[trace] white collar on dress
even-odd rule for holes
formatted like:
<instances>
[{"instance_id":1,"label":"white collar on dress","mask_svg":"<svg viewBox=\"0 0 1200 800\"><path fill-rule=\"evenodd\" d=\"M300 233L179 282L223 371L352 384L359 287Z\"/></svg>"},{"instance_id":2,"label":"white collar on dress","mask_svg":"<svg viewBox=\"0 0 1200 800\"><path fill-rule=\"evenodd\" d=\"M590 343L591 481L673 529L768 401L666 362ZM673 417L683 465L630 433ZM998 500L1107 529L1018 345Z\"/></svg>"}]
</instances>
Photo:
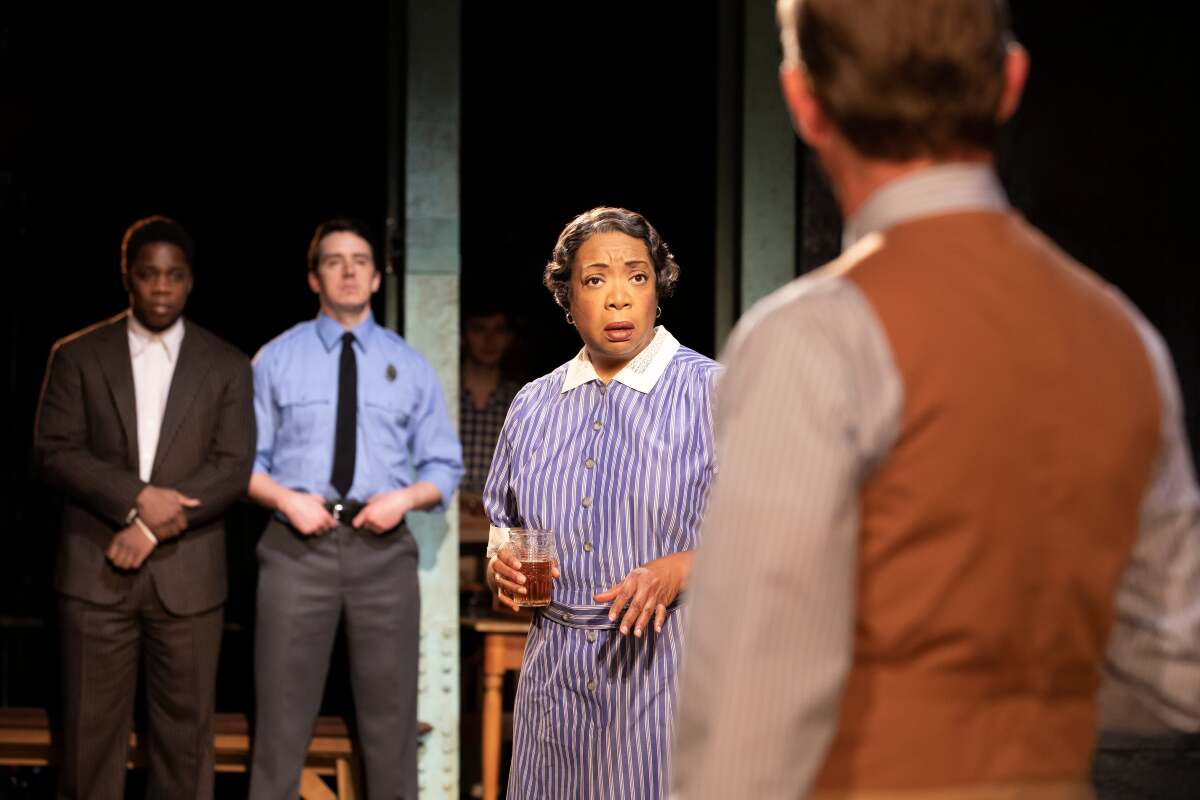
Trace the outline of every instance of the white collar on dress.
<instances>
[{"instance_id":1,"label":"white collar on dress","mask_svg":"<svg viewBox=\"0 0 1200 800\"><path fill-rule=\"evenodd\" d=\"M680 343L662 326L658 326L652 341L614 376L613 380L621 383L644 394L652 389L680 347ZM561 391L565 393L579 386L599 378L584 347L568 364Z\"/></svg>"},{"instance_id":2,"label":"white collar on dress","mask_svg":"<svg viewBox=\"0 0 1200 800\"><path fill-rule=\"evenodd\" d=\"M135 318L133 313L129 313L127 317L128 337L130 346L131 356L136 358L148 347L152 344L159 343L164 347L170 363L174 363L178 355L184 335L184 324L182 315L169 327L160 333L153 333Z\"/></svg>"}]
</instances>

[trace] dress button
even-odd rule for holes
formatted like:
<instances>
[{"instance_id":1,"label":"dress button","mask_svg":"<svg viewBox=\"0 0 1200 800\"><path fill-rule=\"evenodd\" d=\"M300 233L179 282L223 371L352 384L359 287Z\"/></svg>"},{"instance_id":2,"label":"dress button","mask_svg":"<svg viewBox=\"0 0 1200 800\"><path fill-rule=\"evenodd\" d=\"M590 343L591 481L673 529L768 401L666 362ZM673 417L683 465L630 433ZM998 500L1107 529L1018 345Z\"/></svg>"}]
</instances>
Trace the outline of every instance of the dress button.
<instances>
[{"instance_id":1,"label":"dress button","mask_svg":"<svg viewBox=\"0 0 1200 800\"><path fill-rule=\"evenodd\" d=\"M594 468L596 463L594 459L588 457L585 462L585 468L589 470Z\"/></svg>"},{"instance_id":2,"label":"dress button","mask_svg":"<svg viewBox=\"0 0 1200 800\"><path fill-rule=\"evenodd\" d=\"M584 496L581 501L581 505L585 508L590 508L592 505L592 497Z\"/></svg>"},{"instance_id":3,"label":"dress button","mask_svg":"<svg viewBox=\"0 0 1200 800\"><path fill-rule=\"evenodd\" d=\"M587 630L586 635L586 640L590 643L594 643L597 638L597 632L594 630Z\"/></svg>"},{"instance_id":4,"label":"dress button","mask_svg":"<svg viewBox=\"0 0 1200 800\"><path fill-rule=\"evenodd\" d=\"M602 426L602 422L598 420L593 423L593 428L596 432L597 431L601 430Z\"/></svg>"},{"instance_id":5,"label":"dress button","mask_svg":"<svg viewBox=\"0 0 1200 800\"><path fill-rule=\"evenodd\" d=\"M583 546L583 550L589 553L593 551L593 546L590 541L586 541Z\"/></svg>"},{"instance_id":6,"label":"dress button","mask_svg":"<svg viewBox=\"0 0 1200 800\"><path fill-rule=\"evenodd\" d=\"M597 682L593 679L589 679L586 685L589 692L595 692L597 687Z\"/></svg>"}]
</instances>

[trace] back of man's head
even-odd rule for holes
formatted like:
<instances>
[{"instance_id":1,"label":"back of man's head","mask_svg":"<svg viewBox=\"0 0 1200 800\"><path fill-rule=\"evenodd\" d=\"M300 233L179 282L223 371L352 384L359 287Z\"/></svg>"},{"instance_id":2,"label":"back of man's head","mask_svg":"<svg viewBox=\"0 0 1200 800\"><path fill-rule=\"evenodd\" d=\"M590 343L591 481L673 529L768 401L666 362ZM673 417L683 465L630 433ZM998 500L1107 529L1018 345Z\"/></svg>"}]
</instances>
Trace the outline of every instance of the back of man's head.
<instances>
[{"instance_id":1,"label":"back of man's head","mask_svg":"<svg viewBox=\"0 0 1200 800\"><path fill-rule=\"evenodd\" d=\"M870 158L899 162L921 157L948 158L968 152L993 149L1000 122L997 112L1004 87L1005 56L1011 37L1005 0L779 0L778 7L786 64L800 64L806 72L810 89L826 115L856 152Z\"/></svg>"}]
</instances>

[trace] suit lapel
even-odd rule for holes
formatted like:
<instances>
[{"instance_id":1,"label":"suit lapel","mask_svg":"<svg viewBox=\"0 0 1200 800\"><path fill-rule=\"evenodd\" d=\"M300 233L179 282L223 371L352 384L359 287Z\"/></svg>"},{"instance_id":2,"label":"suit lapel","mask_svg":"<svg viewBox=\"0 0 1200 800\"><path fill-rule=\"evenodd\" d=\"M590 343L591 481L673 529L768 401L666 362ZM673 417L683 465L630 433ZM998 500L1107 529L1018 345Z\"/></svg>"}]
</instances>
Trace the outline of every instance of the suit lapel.
<instances>
[{"instance_id":1,"label":"suit lapel","mask_svg":"<svg viewBox=\"0 0 1200 800\"><path fill-rule=\"evenodd\" d=\"M98 343L99 361L108 383L114 404L125 435L127 466L136 473L138 469L138 447L136 413L136 402L128 337L126 312L113 319L103 339Z\"/></svg>"},{"instance_id":2,"label":"suit lapel","mask_svg":"<svg viewBox=\"0 0 1200 800\"><path fill-rule=\"evenodd\" d=\"M195 327L185 322L185 330L173 376L163 417L151 477L156 475L207 374L208 358L208 349Z\"/></svg>"}]
</instances>

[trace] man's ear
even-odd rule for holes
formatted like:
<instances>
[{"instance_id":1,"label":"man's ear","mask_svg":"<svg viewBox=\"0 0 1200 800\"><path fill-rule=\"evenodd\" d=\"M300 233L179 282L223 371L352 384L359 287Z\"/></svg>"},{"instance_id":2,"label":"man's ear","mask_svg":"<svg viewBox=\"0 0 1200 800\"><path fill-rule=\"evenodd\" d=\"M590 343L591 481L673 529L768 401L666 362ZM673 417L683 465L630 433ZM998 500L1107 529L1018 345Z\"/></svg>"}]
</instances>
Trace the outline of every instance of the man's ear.
<instances>
[{"instance_id":1,"label":"man's ear","mask_svg":"<svg viewBox=\"0 0 1200 800\"><path fill-rule=\"evenodd\" d=\"M1025 87L1030 67L1030 59L1027 51L1019 43L1013 42L1008 45L1003 68L1003 86L996 112L996 121L1000 124L1005 123L1017 110Z\"/></svg>"},{"instance_id":2,"label":"man's ear","mask_svg":"<svg viewBox=\"0 0 1200 800\"><path fill-rule=\"evenodd\" d=\"M832 136L833 128L811 89L806 71L800 65L785 65L780 68L780 82L782 91L795 131L806 144L815 149L820 149Z\"/></svg>"}]
</instances>

